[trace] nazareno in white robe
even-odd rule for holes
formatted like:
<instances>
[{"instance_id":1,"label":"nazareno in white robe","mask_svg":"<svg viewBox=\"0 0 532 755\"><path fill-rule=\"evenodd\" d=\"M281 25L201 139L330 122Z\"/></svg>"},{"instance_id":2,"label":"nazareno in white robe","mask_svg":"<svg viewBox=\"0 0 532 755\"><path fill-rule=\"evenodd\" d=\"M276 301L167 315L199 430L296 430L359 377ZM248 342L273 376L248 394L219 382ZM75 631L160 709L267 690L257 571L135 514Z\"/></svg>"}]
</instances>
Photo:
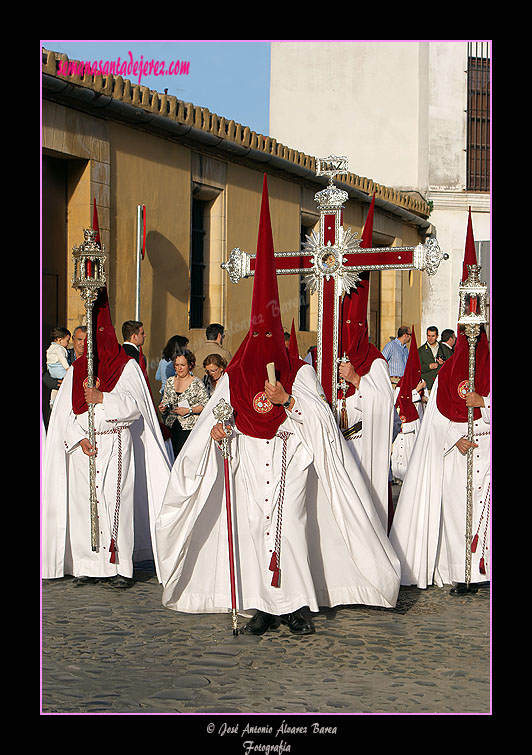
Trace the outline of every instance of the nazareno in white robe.
<instances>
[{"instance_id":1,"label":"nazareno in white robe","mask_svg":"<svg viewBox=\"0 0 532 755\"><path fill-rule=\"evenodd\" d=\"M230 473L237 602L238 611L256 609L280 616L305 606L316 612L320 606L358 603L388 607L395 605L399 588L399 564L375 510L361 474L336 425L312 366L300 367L291 390L296 403L279 430L291 432L287 447L287 462L280 556L280 587L271 586L270 560L274 547L277 518L277 496L281 474L282 441L277 437L268 441L247 436L234 429L230 442L231 452ZM163 605L180 612L215 613L231 610L227 524L222 453L209 435L215 421L211 411L221 398L231 402L229 378L224 374L175 463L155 530L163 587Z\"/></svg>"},{"instance_id":2,"label":"nazareno in white robe","mask_svg":"<svg viewBox=\"0 0 532 755\"><path fill-rule=\"evenodd\" d=\"M391 454L391 467L393 478L403 481L405 477L412 451L419 433L423 414L423 407L420 395L414 388L412 391L412 401L414 402L418 415L417 419L410 422L403 422L400 431L393 442ZM398 386L395 391L394 402L396 401L400 389Z\"/></svg>"},{"instance_id":3,"label":"nazareno in white robe","mask_svg":"<svg viewBox=\"0 0 532 755\"><path fill-rule=\"evenodd\" d=\"M436 401L438 384L437 378L431 392L398 501L389 537L401 562L401 584L416 585L421 589L433 584L441 586L455 582L465 582L465 543L467 488L467 456L462 455L455 446L456 441L467 434L467 423L452 422L439 412ZM490 541L489 518L490 464L490 399L485 397L485 408L481 408L481 418L474 423L474 441L479 445L474 450L473 483L473 513L472 534L478 533L478 544L472 556L471 571L471 582L478 583L490 580ZM482 555L485 561L486 573L480 574L479 565Z\"/></svg>"},{"instance_id":4,"label":"nazareno in white robe","mask_svg":"<svg viewBox=\"0 0 532 755\"><path fill-rule=\"evenodd\" d=\"M392 441L394 398L387 363L384 359L375 359L372 364L368 373L361 377L360 386L346 401L349 428L362 420L362 430L353 438L347 441L348 445L359 464L361 471L383 526L387 531L388 521L388 491L390 460Z\"/></svg>"},{"instance_id":5,"label":"nazareno in white robe","mask_svg":"<svg viewBox=\"0 0 532 755\"><path fill-rule=\"evenodd\" d=\"M89 495L89 457L83 453L78 441L88 436L88 412L77 416L72 411L72 369L67 372L54 403L46 439L42 477L42 577L46 579L60 578L67 574L75 576L110 577L118 575L132 577L133 562L153 558L158 572L154 528L171 470L171 463L148 388L140 367L132 358L127 363L113 390L104 394L103 403L95 404L96 456L96 477L99 525L99 549L93 553L91 546ZM115 514L117 495L119 433L112 431L119 427L125 428L120 431L121 457L121 476L116 563L110 563L109 547Z\"/></svg>"}]
</instances>

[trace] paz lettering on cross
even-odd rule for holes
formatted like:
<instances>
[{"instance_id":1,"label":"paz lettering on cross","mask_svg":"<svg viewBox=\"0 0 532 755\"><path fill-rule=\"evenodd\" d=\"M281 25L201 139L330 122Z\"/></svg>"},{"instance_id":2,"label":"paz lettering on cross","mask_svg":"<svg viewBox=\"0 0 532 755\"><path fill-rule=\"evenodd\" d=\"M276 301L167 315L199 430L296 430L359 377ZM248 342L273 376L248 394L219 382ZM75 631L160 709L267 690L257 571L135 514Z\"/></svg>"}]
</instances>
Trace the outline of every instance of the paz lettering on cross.
<instances>
[{"instance_id":1,"label":"paz lettering on cross","mask_svg":"<svg viewBox=\"0 0 532 755\"><path fill-rule=\"evenodd\" d=\"M361 279L359 275L362 271L397 269L409 270L414 269L426 271L430 276L435 274L442 259L447 259L448 255L441 252L436 238L428 238L425 244L415 246L366 248L360 248L361 239L357 233L343 227L343 215L344 203L350 198L347 192L334 185L333 180L336 175L347 172L348 158L331 155L317 161L316 176L329 176L328 186L314 195L320 214L318 234L314 230L298 252L275 252L276 271L278 275L295 274L304 276L307 290L318 295L317 355L316 372L335 416L337 412L340 306L343 295L357 286ZM220 266L228 272L231 282L236 283L240 280L254 275L255 255L248 254L237 247L232 250L228 261Z\"/></svg>"}]
</instances>

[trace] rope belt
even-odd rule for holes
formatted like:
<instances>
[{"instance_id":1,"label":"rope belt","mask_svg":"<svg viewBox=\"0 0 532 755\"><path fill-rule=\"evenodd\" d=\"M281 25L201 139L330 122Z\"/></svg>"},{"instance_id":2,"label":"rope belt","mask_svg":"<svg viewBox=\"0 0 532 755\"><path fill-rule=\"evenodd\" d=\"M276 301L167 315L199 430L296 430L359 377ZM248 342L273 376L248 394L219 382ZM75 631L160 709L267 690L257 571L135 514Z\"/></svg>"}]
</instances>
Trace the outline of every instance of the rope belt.
<instances>
[{"instance_id":1,"label":"rope belt","mask_svg":"<svg viewBox=\"0 0 532 755\"><path fill-rule=\"evenodd\" d=\"M122 458L122 430L129 430L129 426L117 426L111 429L103 431L96 431L94 435L104 435L117 434L118 453L117 468L117 479L116 500L111 539L109 548L110 554L110 563L116 563L117 544L121 496Z\"/></svg>"},{"instance_id":2,"label":"rope belt","mask_svg":"<svg viewBox=\"0 0 532 755\"><path fill-rule=\"evenodd\" d=\"M476 533L471 544L471 552L475 554L477 547L481 528L483 520L485 520L481 557L479 563L479 572L482 574L486 574L485 561L486 537L487 539L490 509L490 485L489 483L486 493L484 502L480 501L483 505L482 511Z\"/></svg>"},{"instance_id":3,"label":"rope belt","mask_svg":"<svg viewBox=\"0 0 532 755\"><path fill-rule=\"evenodd\" d=\"M293 433L282 431L275 435L283 441L282 452L281 474L280 487L277 503L278 510L277 515L277 521L275 541L275 548L271 559L269 568L273 573L271 585L274 587L280 587L280 559L281 545L282 523L282 516L284 500L286 478L287 462L287 443L289 438Z\"/></svg>"}]
</instances>

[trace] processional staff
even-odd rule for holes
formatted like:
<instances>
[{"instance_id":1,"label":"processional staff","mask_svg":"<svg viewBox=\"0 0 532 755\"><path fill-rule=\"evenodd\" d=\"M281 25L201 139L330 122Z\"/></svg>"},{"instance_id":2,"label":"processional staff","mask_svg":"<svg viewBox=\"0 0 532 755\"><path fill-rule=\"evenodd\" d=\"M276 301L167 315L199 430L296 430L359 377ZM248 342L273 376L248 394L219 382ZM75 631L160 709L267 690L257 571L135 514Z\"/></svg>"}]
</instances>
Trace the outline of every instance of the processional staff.
<instances>
[{"instance_id":1,"label":"processional staff","mask_svg":"<svg viewBox=\"0 0 532 755\"><path fill-rule=\"evenodd\" d=\"M93 344L92 313L99 289L105 287L106 282L104 270L104 264L106 257L104 250L95 240L98 231L91 229L84 229L84 241L79 247L73 246L73 255L74 269L72 279L72 286L80 292L86 311L86 321L87 333L86 342L87 372L86 387L94 387L93 356ZM99 546L98 529L98 515L96 493L96 469L94 456L89 456L89 496L91 531L91 545L92 551L97 551ZM88 420L89 442L93 448L95 445L94 414L94 404L88 403Z\"/></svg>"},{"instance_id":2,"label":"processional staff","mask_svg":"<svg viewBox=\"0 0 532 755\"><path fill-rule=\"evenodd\" d=\"M229 442L230 428L226 428L225 423L233 414L233 407L222 398L212 410L214 416L218 423L221 421L226 437L221 440L220 448L224 462L224 474L228 540L229 568L232 611L232 627L234 636L238 636L236 597L235 570L232 518L231 505L229 462L230 456Z\"/></svg>"},{"instance_id":3,"label":"processional staff","mask_svg":"<svg viewBox=\"0 0 532 755\"><path fill-rule=\"evenodd\" d=\"M460 307L458 324L464 327L469 346L469 378L468 391L473 393L475 389L476 343L481 331L481 326L488 322L486 312L487 286L480 281L479 276L481 267L475 264L471 265L467 264L468 278L459 285ZM465 582L468 588L471 582L472 538L473 486L473 472L474 450L472 446L467 450L467 492L466 515L465 550ZM474 439L474 407L468 407L468 431L467 440L472 443Z\"/></svg>"}]
</instances>

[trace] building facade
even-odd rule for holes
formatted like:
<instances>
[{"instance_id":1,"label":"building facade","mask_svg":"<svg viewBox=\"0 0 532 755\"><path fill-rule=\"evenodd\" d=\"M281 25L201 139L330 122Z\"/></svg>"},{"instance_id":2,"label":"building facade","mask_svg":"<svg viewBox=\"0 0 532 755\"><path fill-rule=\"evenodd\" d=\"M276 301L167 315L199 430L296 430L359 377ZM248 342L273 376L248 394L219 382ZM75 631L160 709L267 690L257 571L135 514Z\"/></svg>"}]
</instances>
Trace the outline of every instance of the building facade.
<instances>
[{"instance_id":1,"label":"building facade","mask_svg":"<svg viewBox=\"0 0 532 755\"><path fill-rule=\"evenodd\" d=\"M263 174L267 173L275 251L298 251L306 236L317 227L319 212L313 196L327 184L326 178L316 176L316 158L192 104L156 92L115 75L59 74L59 64L69 62L60 52L42 51L42 313L43 351L47 348L48 331L58 323L72 330L84 321L85 310L78 292L71 288L72 248L83 242L83 229L92 226L94 200L97 208L101 241L107 253L106 271L112 315L119 342L121 322L135 318L137 283L137 207L146 207L146 244L141 269L139 317L148 336L144 348L151 382L167 339L176 334L188 336L192 350L204 340L205 328L210 322L222 322L226 329L225 346L234 353L249 328L252 277L233 285L220 265L235 247L254 254L257 236ZM336 182L350 194L344 210L344 225L361 234L373 192L376 196L373 245L412 246L423 243L433 230L426 201L349 172ZM416 271L372 273L369 313L372 338L380 348L402 323L420 325L423 273ZM294 319L301 355L316 343L316 297L308 295L297 276L279 276L281 311L284 327L289 330Z\"/></svg>"},{"instance_id":2,"label":"building facade","mask_svg":"<svg viewBox=\"0 0 532 755\"><path fill-rule=\"evenodd\" d=\"M455 329L458 309L458 286L462 268L468 211L471 206L478 261L482 266L482 277L489 287L490 259L490 43L459 41L364 41L274 42L271 46L270 135L288 143L296 139L300 150L320 155L325 150L349 157L349 166L356 174L373 176L377 181L427 201L431 207L430 219L436 230L440 248L451 256L449 262L441 266L436 276L422 278L422 336L429 325Z\"/></svg>"}]
</instances>

